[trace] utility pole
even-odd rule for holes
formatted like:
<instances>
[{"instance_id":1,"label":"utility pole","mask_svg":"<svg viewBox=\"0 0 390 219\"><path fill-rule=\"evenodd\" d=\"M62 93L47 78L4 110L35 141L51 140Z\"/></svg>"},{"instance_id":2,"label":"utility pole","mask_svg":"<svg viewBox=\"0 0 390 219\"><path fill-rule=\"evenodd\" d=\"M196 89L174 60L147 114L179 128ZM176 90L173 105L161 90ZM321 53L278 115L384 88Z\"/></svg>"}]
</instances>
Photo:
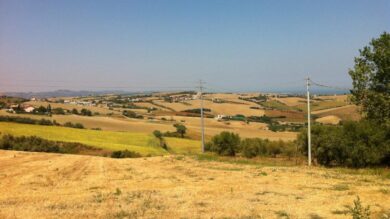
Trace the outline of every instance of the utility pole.
<instances>
[{"instance_id":1,"label":"utility pole","mask_svg":"<svg viewBox=\"0 0 390 219\"><path fill-rule=\"evenodd\" d=\"M202 153L206 152L205 151L205 144L204 140L205 142L204 135L204 119L203 102L203 83L205 83L201 80L199 81L200 97L201 105L200 109L201 115L201 139Z\"/></svg>"},{"instance_id":2,"label":"utility pole","mask_svg":"<svg viewBox=\"0 0 390 219\"><path fill-rule=\"evenodd\" d=\"M309 77L305 80L307 81L306 85L307 89L307 111L308 129L308 137L308 165L311 166L311 120L310 103L310 93L309 89L310 85L310 79Z\"/></svg>"}]
</instances>

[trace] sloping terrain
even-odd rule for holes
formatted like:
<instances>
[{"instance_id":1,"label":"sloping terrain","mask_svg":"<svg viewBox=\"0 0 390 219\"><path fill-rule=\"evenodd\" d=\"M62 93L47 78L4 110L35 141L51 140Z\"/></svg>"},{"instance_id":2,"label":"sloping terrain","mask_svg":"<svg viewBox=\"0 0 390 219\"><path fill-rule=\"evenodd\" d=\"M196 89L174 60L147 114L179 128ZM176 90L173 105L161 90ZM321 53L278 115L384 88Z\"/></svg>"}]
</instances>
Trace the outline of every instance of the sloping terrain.
<instances>
[{"instance_id":1,"label":"sloping terrain","mask_svg":"<svg viewBox=\"0 0 390 219\"><path fill-rule=\"evenodd\" d=\"M252 165L247 165L195 160L191 157L175 156L129 159L120 160L100 157L5 151L0 151L0 218L275 218L288 216L290 218L346 218L344 205L351 205L358 194L364 205L370 205L374 219L390 211L389 193L390 180L367 174L353 174L341 169L310 168L302 166L294 167L271 167Z\"/></svg>"},{"instance_id":2,"label":"sloping terrain","mask_svg":"<svg viewBox=\"0 0 390 219\"><path fill-rule=\"evenodd\" d=\"M168 152L161 148L157 139L152 134L142 133L123 132L105 131L81 129L70 128L54 126L48 126L34 125L0 122L0 134L11 134L17 136L37 136L48 140L70 142L78 142L87 145L109 150L123 150L127 149L131 151L137 152L143 155L157 155L168 154ZM194 140L174 138L165 138L166 141L171 152L186 153L195 153L200 151L200 142Z\"/></svg>"},{"instance_id":3,"label":"sloping terrain","mask_svg":"<svg viewBox=\"0 0 390 219\"><path fill-rule=\"evenodd\" d=\"M336 116L331 115L329 116L325 116L317 119L314 121L324 124L330 124L337 125L341 120L340 118Z\"/></svg>"},{"instance_id":4,"label":"sloping terrain","mask_svg":"<svg viewBox=\"0 0 390 219\"><path fill-rule=\"evenodd\" d=\"M336 116L342 119L343 120L349 120L356 121L361 119L361 115L359 112L359 108L355 105L348 105L346 106L345 106L333 108L323 110L313 111L313 114L318 116L319 117L332 116Z\"/></svg>"}]
</instances>

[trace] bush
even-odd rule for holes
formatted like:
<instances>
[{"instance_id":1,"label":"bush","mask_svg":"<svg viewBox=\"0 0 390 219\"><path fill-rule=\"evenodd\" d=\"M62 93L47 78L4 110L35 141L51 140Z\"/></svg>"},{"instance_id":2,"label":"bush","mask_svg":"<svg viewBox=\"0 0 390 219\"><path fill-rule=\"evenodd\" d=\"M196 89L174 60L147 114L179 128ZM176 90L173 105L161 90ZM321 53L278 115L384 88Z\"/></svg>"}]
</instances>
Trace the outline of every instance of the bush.
<instances>
[{"instance_id":1,"label":"bush","mask_svg":"<svg viewBox=\"0 0 390 219\"><path fill-rule=\"evenodd\" d=\"M238 114L234 116L232 116L229 118L230 120L239 121L245 121L246 119L246 117L244 115Z\"/></svg>"},{"instance_id":2,"label":"bush","mask_svg":"<svg viewBox=\"0 0 390 219\"><path fill-rule=\"evenodd\" d=\"M249 139L245 139L241 142L240 149L242 155L248 158L252 158L258 156L270 156L275 157L280 154L284 154L290 158L293 156L296 151L296 147L294 143L293 142L277 141L270 141L266 139L252 138L247 138Z\"/></svg>"},{"instance_id":3,"label":"bush","mask_svg":"<svg viewBox=\"0 0 390 219\"><path fill-rule=\"evenodd\" d=\"M154 132L153 130L153 134L159 141L160 147L161 147L166 150L168 149L168 147L163 137L163 133L161 131L157 130L155 130Z\"/></svg>"},{"instance_id":4,"label":"bush","mask_svg":"<svg viewBox=\"0 0 390 219\"><path fill-rule=\"evenodd\" d=\"M267 153L267 145L270 143L268 142L270 141L257 138L249 138L251 139L246 139L241 142L240 148L242 155L248 158L252 158L257 156L266 155Z\"/></svg>"},{"instance_id":5,"label":"bush","mask_svg":"<svg viewBox=\"0 0 390 219\"><path fill-rule=\"evenodd\" d=\"M65 114L65 110L62 108L59 107L57 108L52 109L52 114L56 114L63 115Z\"/></svg>"},{"instance_id":6,"label":"bush","mask_svg":"<svg viewBox=\"0 0 390 219\"><path fill-rule=\"evenodd\" d=\"M86 116L92 116L92 112L90 110L83 108L80 112L81 115Z\"/></svg>"},{"instance_id":7,"label":"bush","mask_svg":"<svg viewBox=\"0 0 390 219\"><path fill-rule=\"evenodd\" d=\"M168 131L162 134L164 135L162 136L167 137L173 137L180 138L181 136L179 133L175 132L170 132Z\"/></svg>"},{"instance_id":8,"label":"bush","mask_svg":"<svg viewBox=\"0 0 390 219\"><path fill-rule=\"evenodd\" d=\"M209 150L218 153L219 155L230 156L235 156L236 153L240 144L240 138L238 134L233 133L224 131L219 134L214 136L211 141L211 145L209 146Z\"/></svg>"},{"instance_id":9,"label":"bush","mask_svg":"<svg viewBox=\"0 0 390 219\"><path fill-rule=\"evenodd\" d=\"M1 137L0 142L0 149L9 150L27 151L38 152L42 152L65 153L69 153L76 154L82 151L86 151L87 150L92 151L96 151L101 150L90 146L85 145L80 143L66 142L52 141L44 139L39 137L33 136L22 136L16 137L8 134Z\"/></svg>"},{"instance_id":10,"label":"bush","mask_svg":"<svg viewBox=\"0 0 390 219\"><path fill-rule=\"evenodd\" d=\"M125 116L131 118L143 119L143 116L141 115L137 115L135 112L127 110L125 110L121 113Z\"/></svg>"},{"instance_id":11,"label":"bush","mask_svg":"<svg viewBox=\"0 0 390 219\"><path fill-rule=\"evenodd\" d=\"M73 128L84 129L84 128L83 124L79 123L66 122L63 126Z\"/></svg>"},{"instance_id":12,"label":"bush","mask_svg":"<svg viewBox=\"0 0 390 219\"><path fill-rule=\"evenodd\" d=\"M114 158L134 158L141 157L141 155L140 154L136 152L130 151L126 149L127 150L123 150L117 151L112 152L111 157Z\"/></svg>"},{"instance_id":13,"label":"bush","mask_svg":"<svg viewBox=\"0 0 390 219\"><path fill-rule=\"evenodd\" d=\"M364 207L361 202L359 197L358 195L356 200L354 200L354 204L353 206L349 206L347 207L348 211L347 213L351 215L353 219L370 219L371 212L370 211L370 206Z\"/></svg>"},{"instance_id":14,"label":"bush","mask_svg":"<svg viewBox=\"0 0 390 219\"><path fill-rule=\"evenodd\" d=\"M44 125L51 126L55 124L50 120L42 119L40 120L39 120L37 124L40 125Z\"/></svg>"},{"instance_id":15,"label":"bush","mask_svg":"<svg viewBox=\"0 0 390 219\"><path fill-rule=\"evenodd\" d=\"M357 122L345 122L338 126L315 125L312 129L312 153L319 164L327 166L337 166L360 167L384 165L390 166L390 126L385 124L379 124L371 121L364 120ZM307 130L303 130L297 138L303 152L307 154Z\"/></svg>"},{"instance_id":16,"label":"bush","mask_svg":"<svg viewBox=\"0 0 390 219\"><path fill-rule=\"evenodd\" d=\"M73 108L71 112L73 114L78 115L79 113L77 109L75 108Z\"/></svg>"},{"instance_id":17,"label":"bush","mask_svg":"<svg viewBox=\"0 0 390 219\"><path fill-rule=\"evenodd\" d=\"M268 151L269 155L273 156L271 157L276 157L278 155L282 153L282 149L284 144L283 141L280 141L276 142L270 142L269 146L268 147Z\"/></svg>"}]
</instances>

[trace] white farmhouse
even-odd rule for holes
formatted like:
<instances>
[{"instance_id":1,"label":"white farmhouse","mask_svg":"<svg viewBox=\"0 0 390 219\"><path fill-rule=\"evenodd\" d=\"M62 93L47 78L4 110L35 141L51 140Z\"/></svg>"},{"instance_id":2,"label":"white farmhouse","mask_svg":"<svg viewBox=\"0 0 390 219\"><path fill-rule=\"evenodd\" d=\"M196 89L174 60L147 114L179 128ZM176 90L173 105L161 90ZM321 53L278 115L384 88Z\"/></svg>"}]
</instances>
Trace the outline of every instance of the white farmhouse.
<instances>
[{"instance_id":1,"label":"white farmhouse","mask_svg":"<svg viewBox=\"0 0 390 219\"><path fill-rule=\"evenodd\" d=\"M31 106L26 106L25 108L24 106L24 111L28 113L29 113L33 112L35 108Z\"/></svg>"}]
</instances>

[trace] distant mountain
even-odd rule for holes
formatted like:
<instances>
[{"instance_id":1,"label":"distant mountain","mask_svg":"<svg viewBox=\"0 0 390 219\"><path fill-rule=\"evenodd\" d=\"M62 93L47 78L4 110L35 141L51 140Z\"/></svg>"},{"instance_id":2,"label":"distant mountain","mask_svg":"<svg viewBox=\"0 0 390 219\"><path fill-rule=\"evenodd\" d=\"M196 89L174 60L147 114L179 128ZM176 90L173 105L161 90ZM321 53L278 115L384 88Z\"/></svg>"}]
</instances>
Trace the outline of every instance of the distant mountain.
<instances>
[{"instance_id":1,"label":"distant mountain","mask_svg":"<svg viewBox=\"0 0 390 219\"><path fill-rule=\"evenodd\" d=\"M120 91L116 90L110 91L85 91L59 90L55 90L57 91L37 92L5 92L1 94L3 95L17 97L19 97L29 99L33 97L40 98L61 97L92 96L102 95L109 94L137 94L134 92Z\"/></svg>"}]
</instances>

